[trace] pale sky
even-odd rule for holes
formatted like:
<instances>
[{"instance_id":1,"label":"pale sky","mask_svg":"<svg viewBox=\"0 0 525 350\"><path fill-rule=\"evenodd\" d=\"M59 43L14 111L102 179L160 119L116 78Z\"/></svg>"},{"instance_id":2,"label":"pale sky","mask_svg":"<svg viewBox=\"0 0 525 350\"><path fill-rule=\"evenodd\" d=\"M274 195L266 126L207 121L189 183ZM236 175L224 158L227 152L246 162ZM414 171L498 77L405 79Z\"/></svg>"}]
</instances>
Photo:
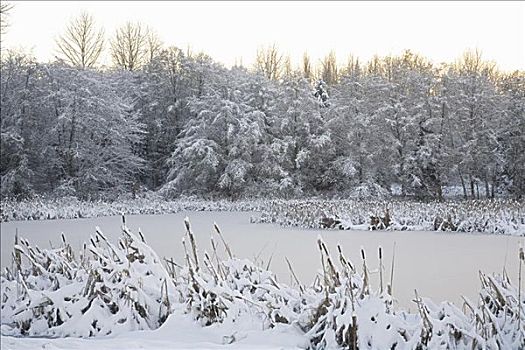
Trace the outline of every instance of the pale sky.
<instances>
[{"instance_id":1,"label":"pale sky","mask_svg":"<svg viewBox=\"0 0 525 350\"><path fill-rule=\"evenodd\" d=\"M154 28L166 45L173 45L185 49L189 44L194 51L203 51L218 61L230 66L241 57L245 66L252 64L258 48L275 42L283 53L290 55L293 63L297 63L306 50L314 60L320 59L334 49L341 65L351 53L365 62L374 55L400 54L406 48L425 56L436 63L454 61L467 49L480 49L485 59L494 61L504 70L525 69L525 2L472 2L324 2L238 2L100 1L11 1L15 6L9 19L11 26L2 39L3 48L22 48L31 50L38 60L47 61L54 58L55 37L62 32L70 19L85 10L93 14L98 23L106 29L106 37L112 36L116 28L129 20L137 20Z\"/></svg>"}]
</instances>

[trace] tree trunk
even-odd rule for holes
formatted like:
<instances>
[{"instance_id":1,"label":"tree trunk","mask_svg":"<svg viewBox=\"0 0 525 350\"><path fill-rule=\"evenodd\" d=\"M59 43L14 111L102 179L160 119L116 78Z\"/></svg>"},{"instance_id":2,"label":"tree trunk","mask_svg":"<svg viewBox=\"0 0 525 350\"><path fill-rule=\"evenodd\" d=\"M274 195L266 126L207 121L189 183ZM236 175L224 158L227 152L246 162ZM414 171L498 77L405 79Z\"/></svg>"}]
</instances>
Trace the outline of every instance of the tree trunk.
<instances>
[{"instance_id":1,"label":"tree trunk","mask_svg":"<svg viewBox=\"0 0 525 350\"><path fill-rule=\"evenodd\" d=\"M475 182L471 175L469 175L470 186L471 196L474 200L476 198L475 189Z\"/></svg>"},{"instance_id":2,"label":"tree trunk","mask_svg":"<svg viewBox=\"0 0 525 350\"><path fill-rule=\"evenodd\" d=\"M460 171L460 178L462 186L463 191L464 199L468 199L468 194L466 186L465 181L462 174L461 173Z\"/></svg>"},{"instance_id":3,"label":"tree trunk","mask_svg":"<svg viewBox=\"0 0 525 350\"><path fill-rule=\"evenodd\" d=\"M443 199L442 186L440 182L438 185L437 183L437 193L438 201L443 201Z\"/></svg>"},{"instance_id":4,"label":"tree trunk","mask_svg":"<svg viewBox=\"0 0 525 350\"><path fill-rule=\"evenodd\" d=\"M494 174L492 178L491 194L491 198L495 198L495 193L496 181L496 177Z\"/></svg>"}]
</instances>

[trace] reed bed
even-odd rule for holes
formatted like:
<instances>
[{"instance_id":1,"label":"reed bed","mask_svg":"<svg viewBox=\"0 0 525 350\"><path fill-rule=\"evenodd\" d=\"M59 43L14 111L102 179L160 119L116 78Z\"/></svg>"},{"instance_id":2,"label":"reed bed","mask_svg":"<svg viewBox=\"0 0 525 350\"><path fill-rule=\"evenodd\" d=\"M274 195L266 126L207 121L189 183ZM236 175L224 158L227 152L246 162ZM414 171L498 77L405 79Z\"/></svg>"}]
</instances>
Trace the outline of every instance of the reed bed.
<instances>
[{"instance_id":1,"label":"reed bed","mask_svg":"<svg viewBox=\"0 0 525 350\"><path fill-rule=\"evenodd\" d=\"M522 349L525 345L525 302L521 290L512 284L509 276L480 274L481 287L477 303L466 299L462 310L447 302L437 304L414 293L416 313L396 309L390 280L384 276L383 251L378 248L379 266L372 272L380 272L379 287L373 288L369 276L372 271L367 260L367 252L361 250L361 262L352 262L345 256L343 247L337 246L337 252L330 252L320 236L317 242L322 269L312 285L303 285L296 277L294 286L280 283L272 272L248 260L236 258L217 225L210 239L211 251L199 252L189 220L185 220L184 256L177 259L160 259L147 243L144 234L130 232L123 218L122 233L118 243L111 243L99 229L80 252L74 252L64 236L61 248L42 249L17 236L12 256L14 263L1 274L1 313L2 333L17 336L84 337L99 336L143 329L154 329L162 325L169 315L176 317L175 309L190 315L204 327L216 324L241 322L247 317L263 331L280 325L302 333L311 349L340 348L345 349ZM516 257L521 267L525 259L521 249ZM234 335L225 340L228 344L237 341ZM293 275L293 262L287 262Z\"/></svg>"},{"instance_id":2,"label":"reed bed","mask_svg":"<svg viewBox=\"0 0 525 350\"><path fill-rule=\"evenodd\" d=\"M259 200L243 201L213 200L183 199L169 201L153 195L142 198L130 199L124 199L113 201L83 201L73 197L54 199L35 198L30 200L16 201L7 199L2 201L0 207L0 222L35 220L66 219L86 218L121 215L152 215L176 213L183 211L259 211L265 203Z\"/></svg>"},{"instance_id":3,"label":"reed bed","mask_svg":"<svg viewBox=\"0 0 525 350\"><path fill-rule=\"evenodd\" d=\"M475 232L493 234L505 234L525 236L525 202L510 200L483 200L432 202L421 202L401 200L332 200L315 199L293 200L251 200L229 201L225 200L211 201L192 198L168 201L156 195L150 195L143 198L116 200L111 202L97 201L81 201L76 198L46 199L35 199L23 201L3 200L0 206L0 218L2 222L20 220L69 219L119 215L160 214L177 213L183 211L242 211L261 212L260 216L255 215L252 222L269 223L276 223L283 226L293 226L307 228L370 229L383 229L395 231L409 230Z\"/></svg>"},{"instance_id":4,"label":"reed bed","mask_svg":"<svg viewBox=\"0 0 525 350\"><path fill-rule=\"evenodd\" d=\"M525 236L525 203L511 200L485 200L434 202L397 201L393 200L383 201L331 200L304 200L284 201L277 200L269 202L263 209L261 216L255 220L259 223L276 223L282 226L291 226L307 228L368 229L383 229L395 231L411 230L440 231L475 232L493 234L505 234Z\"/></svg>"}]
</instances>

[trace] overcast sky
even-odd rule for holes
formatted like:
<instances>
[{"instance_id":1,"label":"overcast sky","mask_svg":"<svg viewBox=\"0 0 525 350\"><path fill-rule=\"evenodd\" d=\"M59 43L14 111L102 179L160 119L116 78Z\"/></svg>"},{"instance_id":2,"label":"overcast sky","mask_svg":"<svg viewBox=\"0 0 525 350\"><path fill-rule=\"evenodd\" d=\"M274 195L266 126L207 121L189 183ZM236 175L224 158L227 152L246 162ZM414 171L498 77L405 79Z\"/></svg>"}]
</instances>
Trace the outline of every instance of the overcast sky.
<instances>
[{"instance_id":1,"label":"overcast sky","mask_svg":"<svg viewBox=\"0 0 525 350\"><path fill-rule=\"evenodd\" d=\"M410 49L427 57L436 63L453 61L467 49L480 48L485 59L496 61L499 67L506 70L525 69L525 2L335 2L207 2L101 1L97 2L83 1L11 1L15 6L9 19L11 26L2 40L4 48L12 47L30 49L39 60L48 61L54 57L55 37L62 32L70 19L85 10L93 14L98 23L106 29L107 36L111 36L117 27L129 20L138 20L154 28L166 45L174 45L185 49L189 44L194 51L204 51L215 59L229 66L241 57L245 65L251 65L258 48L275 42L282 52L289 54L293 62L297 62L306 50L316 61L334 48L341 64L351 53L365 61L374 55L398 54L404 49Z\"/></svg>"}]
</instances>

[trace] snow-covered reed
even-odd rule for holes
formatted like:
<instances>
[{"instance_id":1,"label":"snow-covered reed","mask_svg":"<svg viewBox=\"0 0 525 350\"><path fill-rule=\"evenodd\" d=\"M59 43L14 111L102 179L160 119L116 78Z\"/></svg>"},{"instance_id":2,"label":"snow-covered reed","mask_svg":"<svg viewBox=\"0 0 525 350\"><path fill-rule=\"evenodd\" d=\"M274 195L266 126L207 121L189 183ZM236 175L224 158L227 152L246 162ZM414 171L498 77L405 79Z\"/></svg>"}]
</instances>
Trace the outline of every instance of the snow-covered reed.
<instances>
[{"instance_id":1,"label":"snow-covered reed","mask_svg":"<svg viewBox=\"0 0 525 350\"><path fill-rule=\"evenodd\" d=\"M184 211L258 211L263 214L254 221L264 223L277 223L283 226L294 226L306 228L375 229L474 232L497 234L525 235L525 202L510 200L483 200L432 202L425 202L393 200L329 200L315 199L293 200L242 200L238 201L218 200L205 200L193 198L184 198L168 201L157 195L152 194L135 199L122 199L110 202L100 201L81 201L74 197L55 199L35 199L23 201L3 200L0 207L0 218L1 222L22 220L68 219L119 215L150 214L166 214ZM390 219L386 226L382 222L387 211Z\"/></svg>"},{"instance_id":2,"label":"snow-covered reed","mask_svg":"<svg viewBox=\"0 0 525 350\"><path fill-rule=\"evenodd\" d=\"M248 318L263 330L279 326L294 332L301 332L312 349L340 348L351 349L501 349L517 349L525 347L525 299L519 289L512 285L508 276L490 276L480 273L481 289L478 304L466 299L464 311L447 302L436 304L415 294L416 314L396 309L390 283L382 278L376 291L369 282L369 273L378 272L383 276L382 249L378 250L380 265L371 272L364 249L359 264L348 260L339 245L336 254L329 251L320 236L317 241L322 268L312 286L283 284L266 268L250 261L236 258L217 227L211 238L211 252L199 253L189 221L185 220L186 232L183 242L185 254L178 263L171 259L162 262L146 242L143 233L131 233L124 221L119 244L112 244L100 230L76 255L64 237L61 248L43 249L32 246L22 238L16 242L13 254L13 266L1 275L2 334L63 337L68 336L85 337L119 333L123 331L158 328L174 310L183 310L203 326L215 324L239 324ZM235 336L230 336L225 342L236 342ZM524 257L520 250L519 263L523 264Z\"/></svg>"},{"instance_id":3,"label":"snow-covered reed","mask_svg":"<svg viewBox=\"0 0 525 350\"><path fill-rule=\"evenodd\" d=\"M0 208L0 222L22 220L72 219L119 215L162 214L177 213L183 211L252 211L261 209L262 202L257 200L246 201L210 200L204 200L191 198L168 201L156 195L151 195L144 197L138 197L134 199L123 199L112 201L83 201L73 197L50 199L36 198L29 200L18 201L10 200L2 200Z\"/></svg>"},{"instance_id":4,"label":"snow-covered reed","mask_svg":"<svg viewBox=\"0 0 525 350\"><path fill-rule=\"evenodd\" d=\"M476 232L495 234L525 235L525 203L511 200L486 200L430 202L394 201L320 200L301 200L285 201L275 200L268 203L264 208L257 222L270 223L277 223L283 226L295 226L307 228L372 229L380 228L394 231L405 230ZM384 224L384 220L388 215L388 223Z\"/></svg>"},{"instance_id":5,"label":"snow-covered reed","mask_svg":"<svg viewBox=\"0 0 525 350\"><path fill-rule=\"evenodd\" d=\"M121 238L117 245L112 244L98 228L89 243L85 243L81 252L75 254L63 235L63 245L56 249L42 249L36 246L31 246L27 240L16 238L13 255L13 266L2 274L2 324L8 324L16 330L15 334L35 336L65 337L69 336L86 337L100 334L104 335L133 330L157 328L166 318L170 310L168 295L174 293L171 279L156 253L145 243L140 233L136 235L123 226Z\"/></svg>"}]
</instances>

